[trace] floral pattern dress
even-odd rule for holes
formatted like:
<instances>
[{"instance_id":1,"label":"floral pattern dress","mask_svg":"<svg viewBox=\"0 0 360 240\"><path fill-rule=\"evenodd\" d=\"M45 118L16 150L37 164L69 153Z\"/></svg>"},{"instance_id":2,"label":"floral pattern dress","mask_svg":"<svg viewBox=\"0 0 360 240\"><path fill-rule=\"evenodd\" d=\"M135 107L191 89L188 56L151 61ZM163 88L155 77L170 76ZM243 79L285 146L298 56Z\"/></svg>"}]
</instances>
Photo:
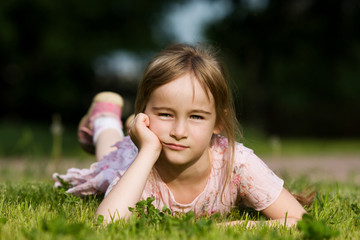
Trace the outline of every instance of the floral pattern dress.
<instances>
[{"instance_id":1,"label":"floral pattern dress","mask_svg":"<svg viewBox=\"0 0 360 240\"><path fill-rule=\"evenodd\" d=\"M283 180L274 174L261 159L256 156L251 149L245 147L240 143L236 143L235 150L234 161L232 164L230 177L227 181L227 164L229 160L228 146L228 142L226 138L218 135L214 136L213 143L210 149L211 154L212 166L210 176L204 189L190 204L181 204L176 201L171 191L162 180L154 167L149 176L140 200L144 200L148 197L155 196L154 206L161 210L165 204L172 212L186 212L193 211L197 215L207 215L219 212L222 213L227 213L235 206L241 206L250 207L259 211L264 209L271 205L278 197L283 187ZM102 161L95 163L88 169L69 169L67 174L61 175L56 173L53 175L56 187L61 185L57 177L59 177L73 185L67 192L79 195L86 195L104 192L109 193L114 185L118 182L137 154L137 148L131 141L129 137L126 137L115 145L118 149L104 157Z\"/></svg>"}]
</instances>

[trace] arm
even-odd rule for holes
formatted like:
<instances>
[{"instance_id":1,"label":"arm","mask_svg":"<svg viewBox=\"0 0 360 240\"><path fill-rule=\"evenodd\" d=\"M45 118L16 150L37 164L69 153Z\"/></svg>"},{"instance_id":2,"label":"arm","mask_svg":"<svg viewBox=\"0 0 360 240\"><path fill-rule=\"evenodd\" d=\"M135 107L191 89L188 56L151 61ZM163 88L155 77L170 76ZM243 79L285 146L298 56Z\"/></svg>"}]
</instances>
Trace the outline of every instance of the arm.
<instances>
[{"instance_id":1,"label":"arm","mask_svg":"<svg viewBox=\"0 0 360 240\"><path fill-rule=\"evenodd\" d=\"M285 221L285 216L286 218L287 226L296 225L297 221L301 219L303 214L307 213L306 212L305 210L297 200L284 188L283 188L278 198L268 207L261 211L267 217L273 222L277 222L284 223Z\"/></svg>"},{"instance_id":2,"label":"arm","mask_svg":"<svg viewBox=\"0 0 360 240\"><path fill-rule=\"evenodd\" d=\"M162 148L158 138L148 127L149 125L149 118L144 114L139 114L136 118L130 134L132 139L139 149L139 152L134 161L112 190L104 199L99 206L96 212L96 216L103 215L106 223L122 218L128 219L130 214L128 207L134 207L139 200L141 196L150 172L153 166L158 158Z\"/></svg>"},{"instance_id":3,"label":"arm","mask_svg":"<svg viewBox=\"0 0 360 240\"><path fill-rule=\"evenodd\" d=\"M244 200L245 205L254 207L261 211L269 220L266 224L273 226L286 223L286 226L291 226L296 225L297 221L301 219L303 214L306 212L299 202L283 187L283 181L274 174L263 161L259 158L251 151L245 149L243 152L238 152L238 154L234 160L235 177L237 174L241 176L244 182L239 184L239 191L245 193ZM247 226L255 226L259 223L251 222Z\"/></svg>"},{"instance_id":4,"label":"arm","mask_svg":"<svg viewBox=\"0 0 360 240\"><path fill-rule=\"evenodd\" d=\"M295 226L299 220L301 220L303 214L307 213L305 210L295 198L284 188L283 188L278 198L268 207L261 211L266 217L270 219L266 223L272 226L284 225L286 220L286 226L288 227ZM231 221L222 225L231 225L240 224L245 221ZM260 222L253 221L249 221L247 227L252 227L257 226Z\"/></svg>"}]
</instances>

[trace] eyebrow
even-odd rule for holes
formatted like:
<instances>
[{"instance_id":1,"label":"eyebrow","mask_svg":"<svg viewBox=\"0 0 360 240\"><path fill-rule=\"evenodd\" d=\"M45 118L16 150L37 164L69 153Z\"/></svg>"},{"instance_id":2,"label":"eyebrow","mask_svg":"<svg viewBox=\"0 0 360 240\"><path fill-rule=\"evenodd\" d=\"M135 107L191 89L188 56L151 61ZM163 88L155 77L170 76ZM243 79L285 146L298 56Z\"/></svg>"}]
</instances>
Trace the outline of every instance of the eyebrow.
<instances>
[{"instance_id":1,"label":"eyebrow","mask_svg":"<svg viewBox=\"0 0 360 240\"><path fill-rule=\"evenodd\" d=\"M200 109L194 109L190 112L195 113L200 113L208 115L210 115L213 113ZM153 110L158 111L164 110L169 111L175 111L171 108L165 107L152 107Z\"/></svg>"}]
</instances>

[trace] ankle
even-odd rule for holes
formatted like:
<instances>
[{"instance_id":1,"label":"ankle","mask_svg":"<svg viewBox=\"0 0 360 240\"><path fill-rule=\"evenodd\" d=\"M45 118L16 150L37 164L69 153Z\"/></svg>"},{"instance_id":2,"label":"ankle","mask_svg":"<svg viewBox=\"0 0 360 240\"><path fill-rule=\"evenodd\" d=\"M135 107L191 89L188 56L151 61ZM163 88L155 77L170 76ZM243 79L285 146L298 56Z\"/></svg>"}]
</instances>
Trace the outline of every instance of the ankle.
<instances>
[{"instance_id":1,"label":"ankle","mask_svg":"<svg viewBox=\"0 0 360 240\"><path fill-rule=\"evenodd\" d=\"M111 116L99 116L101 117L97 117L94 121L93 131L94 133L93 137L93 141L95 144L96 145L100 135L104 130L106 130L110 129L117 132L121 137L124 137L124 134L122 130L122 125L119 119L115 117Z\"/></svg>"}]
</instances>

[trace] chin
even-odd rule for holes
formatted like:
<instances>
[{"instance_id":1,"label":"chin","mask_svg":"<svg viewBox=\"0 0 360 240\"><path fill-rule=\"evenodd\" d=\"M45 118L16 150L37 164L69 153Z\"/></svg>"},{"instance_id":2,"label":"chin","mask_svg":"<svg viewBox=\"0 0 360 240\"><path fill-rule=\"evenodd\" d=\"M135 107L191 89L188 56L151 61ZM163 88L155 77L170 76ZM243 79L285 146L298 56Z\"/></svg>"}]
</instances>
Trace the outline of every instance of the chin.
<instances>
[{"instance_id":1,"label":"chin","mask_svg":"<svg viewBox=\"0 0 360 240\"><path fill-rule=\"evenodd\" d=\"M167 152L163 151L162 157L165 161L174 165L178 165L181 166L189 164L189 163L193 161L190 161L188 156L183 156L186 154L182 154L184 153L173 151L175 152Z\"/></svg>"}]
</instances>

